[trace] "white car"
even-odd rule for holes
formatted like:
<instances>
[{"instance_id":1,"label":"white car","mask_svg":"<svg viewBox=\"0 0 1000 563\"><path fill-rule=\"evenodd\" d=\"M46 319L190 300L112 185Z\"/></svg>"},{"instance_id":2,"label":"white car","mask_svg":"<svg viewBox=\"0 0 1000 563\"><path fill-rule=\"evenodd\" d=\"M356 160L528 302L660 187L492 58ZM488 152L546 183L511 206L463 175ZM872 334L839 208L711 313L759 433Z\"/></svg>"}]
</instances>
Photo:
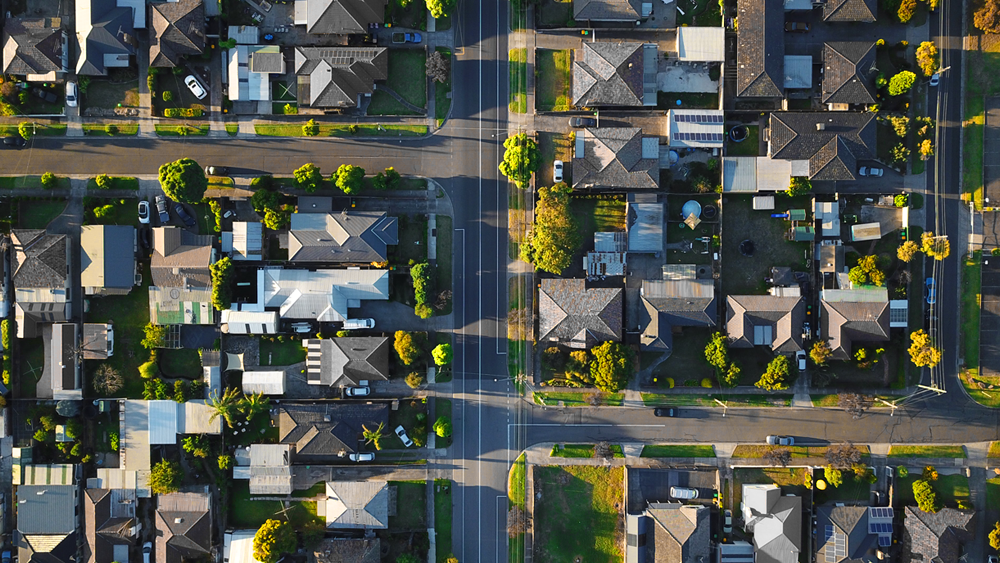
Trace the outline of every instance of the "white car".
<instances>
[{"instance_id":1,"label":"white car","mask_svg":"<svg viewBox=\"0 0 1000 563\"><path fill-rule=\"evenodd\" d=\"M725 510L724 515L724 521L723 532L726 534L732 534L732 514L731 510Z\"/></svg>"},{"instance_id":2,"label":"white car","mask_svg":"<svg viewBox=\"0 0 1000 563\"><path fill-rule=\"evenodd\" d=\"M792 446L794 445L794 438L789 436L784 436L768 435L765 442L769 445Z\"/></svg>"},{"instance_id":3,"label":"white car","mask_svg":"<svg viewBox=\"0 0 1000 563\"><path fill-rule=\"evenodd\" d=\"M71 81L67 81L66 85L65 102L68 107L77 107L78 103L78 88L76 82Z\"/></svg>"},{"instance_id":4,"label":"white car","mask_svg":"<svg viewBox=\"0 0 1000 563\"><path fill-rule=\"evenodd\" d=\"M343 330L369 329L373 329L375 326L375 320L372 318L366 318L362 319L346 319L343 324Z\"/></svg>"},{"instance_id":5,"label":"white car","mask_svg":"<svg viewBox=\"0 0 1000 563\"><path fill-rule=\"evenodd\" d=\"M669 493L672 498L686 500L691 500L699 498L699 493L697 489L686 487L670 487Z\"/></svg>"},{"instance_id":6,"label":"white car","mask_svg":"<svg viewBox=\"0 0 1000 563\"><path fill-rule=\"evenodd\" d=\"M870 167L862 166L859 170L859 175L863 177L882 177L885 171L881 168L875 167Z\"/></svg>"},{"instance_id":7,"label":"white car","mask_svg":"<svg viewBox=\"0 0 1000 563\"><path fill-rule=\"evenodd\" d=\"M194 75L188 75L184 80L185 84L196 98L200 99L204 99L207 95L205 90L198 81Z\"/></svg>"},{"instance_id":8,"label":"white car","mask_svg":"<svg viewBox=\"0 0 1000 563\"><path fill-rule=\"evenodd\" d=\"M150 556L152 549L152 542L145 542L142 547L143 563L150 563Z\"/></svg>"},{"instance_id":9,"label":"white car","mask_svg":"<svg viewBox=\"0 0 1000 563\"><path fill-rule=\"evenodd\" d=\"M798 350L795 355L799 372L804 372L806 369L806 355L804 351Z\"/></svg>"},{"instance_id":10,"label":"white car","mask_svg":"<svg viewBox=\"0 0 1000 563\"><path fill-rule=\"evenodd\" d=\"M558 183L563 181L564 173L564 163L560 160L555 160L553 166L553 178L554 182Z\"/></svg>"},{"instance_id":11,"label":"white car","mask_svg":"<svg viewBox=\"0 0 1000 563\"><path fill-rule=\"evenodd\" d=\"M140 200L138 203L138 219L141 224L149 224L150 220L149 212L150 210L148 201L144 200Z\"/></svg>"},{"instance_id":12,"label":"white car","mask_svg":"<svg viewBox=\"0 0 1000 563\"><path fill-rule=\"evenodd\" d=\"M398 425L394 431L397 436L402 442L404 446L408 448L413 446L413 442L407 435L405 430L402 425Z\"/></svg>"},{"instance_id":13,"label":"white car","mask_svg":"<svg viewBox=\"0 0 1000 563\"><path fill-rule=\"evenodd\" d=\"M354 462L367 462L372 461L376 458L374 453L362 452L364 453L355 453L349 454L348 458Z\"/></svg>"},{"instance_id":14,"label":"white car","mask_svg":"<svg viewBox=\"0 0 1000 563\"><path fill-rule=\"evenodd\" d=\"M345 388L345 396L350 397L362 397L367 396L371 394L371 387L367 386L360 386L356 387L349 387Z\"/></svg>"}]
</instances>

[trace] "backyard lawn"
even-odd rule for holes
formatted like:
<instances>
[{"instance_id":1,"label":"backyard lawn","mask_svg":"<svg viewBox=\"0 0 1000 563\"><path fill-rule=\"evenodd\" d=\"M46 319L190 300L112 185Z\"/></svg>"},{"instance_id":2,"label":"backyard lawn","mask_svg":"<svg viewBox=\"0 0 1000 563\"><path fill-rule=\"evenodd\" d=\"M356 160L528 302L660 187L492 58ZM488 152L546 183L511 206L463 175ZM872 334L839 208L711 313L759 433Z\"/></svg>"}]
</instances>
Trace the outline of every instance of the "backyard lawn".
<instances>
[{"instance_id":1,"label":"backyard lawn","mask_svg":"<svg viewBox=\"0 0 1000 563\"><path fill-rule=\"evenodd\" d=\"M572 56L572 50L567 50L536 49L536 56L537 80L535 86L536 97L535 101L536 109L540 111L565 111L570 109L571 103L570 93Z\"/></svg>"},{"instance_id":2,"label":"backyard lawn","mask_svg":"<svg viewBox=\"0 0 1000 563\"><path fill-rule=\"evenodd\" d=\"M560 467L549 466L536 468L536 486L545 502L536 503L534 517L534 560L544 563L571 563L582 560L588 563L619 562L623 557L623 469L619 467L571 466Z\"/></svg>"},{"instance_id":3,"label":"backyard lawn","mask_svg":"<svg viewBox=\"0 0 1000 563\"><path fill-rule=\"evenodd\" d=\"M18 354L20 366L19 375L22 398L34 398L36 394L36 388L38 381L41 377L44 364L44 345L42 337L20 340Z\"/></svg>"},{"instance_id":4,"label":"backyard lawn","mask_svg":"<svg viewBox=\"0 0 1000 563\"><path fill-rule=\"evenodd\" d=\"M395 531L415 530L422 528L426 529L426 519L427 485L425 481L389 481L389 486L395 486L397 491L397 516L389 516L389 528Z\"/></svg>"},{"instance_id":5,"label":"backyard lawn","mask_svg":"<svg viewBox=\"0 0 1000 563\"><path fill-rule=\"evenodd\" d=\"M427 108L426 52L422 49L389 49L388 72L389 77L386 82L386 86L398 94L405 100L416 107ZM368 115L414 115L419 113L411 110L399 103L394 97L383 91L376 89L372 96L371 102L367 111Z\"/></svg>"},{"instance_id":6,"label":"backyard lawn","mask_svg":"<svg viewBox=\"0 0 1000 563\"><path fill-rule=\"evenodd\" d=\"M678 7L684 9L684 15L678 10L676 24L678 27L685 26L719 27L722 23L722 18L718 3L713 0L679 0Z\"/></svg>"},{"instance_id":7,"label":"backyard lawn","mask_svg":"<svg viewBox=\"0 0 1000 563\"><path fill-rule=\"evenodd\" d=\"M235 480L230 482L230 508L228 515L231 524L241 527L254 529L259 528L267 519L288 519L296 529L301 529L310 520L323 521L316 516L316 501L288 502L291 506L287 511L283 511L283 502L274 500L251 500L248 481Z\"/></svg>"},{"instance_id":8,"label":"backyard lawn","mask_svg":"<svg viewBox=\"0 0 1000 563\"><path fill-rule=\"evenodd\" d=\"M784 237L789 225L785 220L770 218L770 211L753 211L751 196L729 196L723 204L723 221L722 292L726 295L764 294L766 290L765 278L769 275L772 266L789 266L796 270L804 271L807 265L806 255L809 243L786 241ZM743 256L739 250L743 240L752 240L754 247L753 256Z\"/></svg>"},{"instance_id":9,"label":"backyard lawn","mask_svg":"<svg viewBox=\"0 0 1000 563\"><path fill-rule=\"evenodd\" d=\"M734 483L732 496L733 500L732 507L735 511L739 511L739 507L742 500L742 484L767 484L772 483L781 487L783 494L791 494L803 496L807 490L804 485L807 469L799 467L785 468L746 468L740 467L733 470Z\"/></svg>"},{"instance_id":10,"label":"backyard lawn","mask_svg":"<svg viewBox=\"0 0 1000 563\"><path fill-rule=\"evenodd\" d=\"M188 379L196 379L202 377L202 367L200 355L196 349L180 348L182 349L167 349L158 351L159 365L161 370L166 377L180 377Z\"/></svg>"},{"instance_id":11,"label":"backyard lawn","mask_svg":"<svg viewBox=\"0 0 1000 563\"><path fill-rule=\"evenodd\" d=\"M66 207L67 201L61 198L54 201L39 201L35 200L19 202L18 223L18 227L26 229L45 229L48 224L54 219L59 216Z\"/></svg>"},{"instance_id":12,"label":"backyard lawn","mask_svg":"<svg viewBox=\"0 0 1000 563\"><path fill-rule=\"evenodd\" d=\"M748 135L746 139L738 143L731 140L727 132L725 143L725 154L728 156L759 156L759 125L748 125Z\"/></svg>"},{"instance_id":13,"label":"backyard lawn","mask_svg":"<svg viewBox=\"0 0 1000 563\"><path fill-rule=\"evenodd\" d=\"M306 355L306 351L302 346L302 342L298 340L287 339L283 341L278 341L276 337L261 337L259 351L260 365L273 366L286 366L305 361Z\"/></svg>"},{"instance_id":14,"label":"backyard lawn","mask_svg":"<svg viewBox=\"0 0 1000 563\"><path fill-rule=\"evenodd\" d=\"M871 486L867 480L856 480L853 472L845 469L842 473L842 484L838 487L834 487L828 483L825 490L815 489L814 494L816 505L838 501L861 501L866 502L870 500ZM813 475L814 483L819 480L825 480L825 473L823 468L816 468Z\"/></svg>"},{"instance_id":15,"label":"backyard lawn","mask_svg":"<svg viewBox=\"0 0 1000 563\"><path fill-rule=\"evenodd\" d=\"M663 458L702 457L716 457L713 446L709 445L646 445L643 449L640 457Z\"/></svg>"},{"instance_id":16,"label":"backyard lawn","mask_svg":"<svg viewBox=\"0 0 1000 563\"><path fill-rule=\"evenodd\" d=\"M143 388L143 380L139 377L137 367L149 359L149 352L140 344L144 336L143 329L149 321L148 288L150 284L150 271L147 263L143 267L143 284L133 288L128 295L91 298L89 312L85 313L85 323L111 323L115 325L115 354L104 362L89 360L85 362L89 375L88 380L92 380L92 375L99 365L106 362L123 375L125 382L124 387L117 396L134 399L142 398ZM131 209L135 212L136 206L131 204Z\"/></svg>"}]
</instances>

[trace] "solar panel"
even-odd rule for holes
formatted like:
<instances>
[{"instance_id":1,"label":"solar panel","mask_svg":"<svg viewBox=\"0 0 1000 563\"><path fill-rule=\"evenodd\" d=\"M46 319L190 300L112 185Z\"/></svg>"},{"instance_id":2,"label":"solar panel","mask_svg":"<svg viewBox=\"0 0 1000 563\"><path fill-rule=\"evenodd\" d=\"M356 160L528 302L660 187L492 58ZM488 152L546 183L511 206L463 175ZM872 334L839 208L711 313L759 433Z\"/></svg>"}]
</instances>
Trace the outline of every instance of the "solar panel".
<instances>
[{"instance_id":1,"label":"solar panel","mask_svg":"<svg viewBox=\"0 0 1000 563\"><path fill-rule=\"evenodd\" d=\"M891 536L879 536L878 541L878 545L881 547L890 547L892 543L892 539Z\"/></svg>"},{"instance_id":2,"label":"solar panel","mask_svg":"<svg viewBox=\"0 0 1000 563\"><path fill-rule=\"evenodd\" d=\"M826 525L825 529L825 533L824 542L828 541L829 540L835 535L834 528L832 525Z\"/></svg>"},{"instance_id":3,"label":"solar panel","mask_svg":"<svg viewBox=\"0 0 1000 563\"><path fill-rule=\"evenodd\" d=\"M887 522L874 522L869 524L869 534L892 534L892 524Z\"/></svg>"}]
</instances>

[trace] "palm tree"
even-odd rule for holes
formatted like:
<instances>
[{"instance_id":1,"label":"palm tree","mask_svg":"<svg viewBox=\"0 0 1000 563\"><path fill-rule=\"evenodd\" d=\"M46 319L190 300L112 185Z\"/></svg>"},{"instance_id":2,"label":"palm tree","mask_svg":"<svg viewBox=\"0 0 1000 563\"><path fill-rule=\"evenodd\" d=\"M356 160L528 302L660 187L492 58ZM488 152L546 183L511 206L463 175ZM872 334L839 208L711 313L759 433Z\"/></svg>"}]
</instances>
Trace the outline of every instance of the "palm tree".
<instances>
[{"instance_id":1,"label":"palm tree","mask_svg":"<svg viewBox=\"0 0 1000 563\"><path fill-rule=\"evenodd\" d=\"M268 397L264 397L262 393L254 393L249 395L245 395L240 406L240 410L244 413L248 421L252 419L258 414L268 411L270 405Z\"/></svg>"},{"instance_id":2,"label":"palm tree","mask_svg":"<svg viewBox=\"0 0 1000 563\"><path fill-rule=\"evenodd\" d=\"M214 421L217 417L221 416L226 422L229 427L233 428L234 418L240 408L240 392L234 388L228 388L220 398L217 392L213 392L209 399L208 404L214 410L209 421Z\"/></svg>"},{"instance_id":3,"label":"palm tree","mask_svg":"<svg viewBox=\"0 0 1000 563\"><path fill-rule=\"evenodd\" d=\"M381 450L381 439L385 436L384 431L385 423L381 423L373 430L369 430L367 426L363 424L362 426L363 430L363 436L366 441L366 444L373 444L376 450Z\"/></svg>"}]
</instances>

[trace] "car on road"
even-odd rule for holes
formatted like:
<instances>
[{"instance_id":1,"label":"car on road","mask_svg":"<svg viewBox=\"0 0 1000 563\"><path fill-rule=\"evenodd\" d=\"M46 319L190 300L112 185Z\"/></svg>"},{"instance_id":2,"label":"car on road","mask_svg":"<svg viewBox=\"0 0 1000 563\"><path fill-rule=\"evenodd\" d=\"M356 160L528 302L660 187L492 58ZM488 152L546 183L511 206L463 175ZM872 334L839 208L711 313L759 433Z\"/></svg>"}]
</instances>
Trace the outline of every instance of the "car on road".
<instances>
[{"instance_id":1,"label":"car on road","mask_svg":"<svg viewBox=\"0 0 1000 563\"><path fill-rule=\"evenodd\" d=\"M194 75L188 75L184 80L185 84L197 99L204 99L207 95L207 93Z\"/></svg>"},{"instance_id":2,"label":"car on road","mask_svg":"<svg viewBox=\"0 0 1000 563\"><path fill-rule=\"evenodd\" d=\"M166 200L163 195L155 195L155 203L159 217L160 222L164 224L170 222L169 213L167 209Z\"/></svg>"},{"instance_id":3,"label":"car on road","mask_svg":"<svg viewBox=\"0 0 1000 563\"><path fill-rule=\"evenodd\" d=\"M350 461L357 462L369 462L375 460L375 454L368 452L363 452L361 453L353 453L348 456Z\"/></svg>"},{"instance_id":4,"label":"car on road","mask_svg":"<svg viewBox=\"0 0 1000 563\"><path fill-rule=\"evenodd\" d=\"M152 549L152 542L145 542L142 547L143 563L150 563L150 557Z\"/></svg>"},{"instance_id":5,"label":"car on road","mask_svg":"<svg viewBox=\"0 0 1000 563\"><path fill-rule=\"evenodd\" d=\"M810 28L809 24L805 22L798 22L790 21L785 23L785 32L797 32L801 33L808 32Z\"/></svg>"},{"instance_id":6,"label":"car on road","mask_svg":"<svg viewBox=\"0 0 1000 563\"><path fill-rule=\"evenodd\" d=\"M2 554L2 563L11 563L11 553L9 550L5 550Z\"/></svg>"},{"instance_id":7,"label":"car on road","mask_svg":"<svg viewBox=\"0 0 1000 563\"><path fill-rule=\"evenodd\" d=\"M348 330L371 329L375 328L375 320L372 318L363 318L361 319L346 319L343 324L343 329Z\"/></svg>"},{"instance_id":8,"label":"car on road","mask_svg":"<svg viewBox=\"0 0 1000 563\"><path fill-rule=\"evenodd\" d=\"M799 372L802 372L806 370L806 355L804 351L800 350L796 352L795 356Z\"/></svg>"},{"instance_id":9,"label":"car on road","mask_svg":"<svg viewBox=\"0 0 1000 563\"><path fill-rule=\"evenodd\" d=\"M789 436L768 435L766 439L767 445L794 446L794 438Z\"/></svg>"},{"instance_id":10,"label":"car on road","mask_svg":"<svg viewBox=\"0 0 1000 563\"><path fill-rule=\"evenodd\" d=\"M207 175L216 176L225 176L229 174L229 168L222 166L207 166L206 171Z\"/></svg>"},{"instance_id":11,"label":"car on road","mask_svg":"<svg viewBox=\"0 0 1000 563\"><path fill-rule=\"evenodd\" d=\"M932 305L936 304L936 285L935 281L933 277L928 277L925 281L924 295L926 300L927 304Z\"/></svg>"},{"instance_id":12,"label":"car on road","mask_svg":"<svg viewBox=\"0 0 1000 563\"><path fill-rule=\"evenodd\" d=\"M23 138L19 136L8 136L4 138L3 142L5 146L17 148L22 148L26 146L26 142Z\"/></svg>"},{"instance_id":13,"label":"car on road","mask_svg":"<svg viewBox=\"0 0 1000 563\"><path fill-rule=\"evenodd\" d=\"M723 532L726 534L732 534L732 510L724 510L724 519Z\"/></svg>"},{"instance_id":14,"label":"car on road","mask_svg":"<svg viewBox=\"0 0 1000 563\"><path fill-rule=\"evenodd\" d=\"M141 224L147 224L150 222L149 211L149 205L148 201L144 200L140 200L138 203L138 219Z\"/></svg>"},{"instance_id":15,"label":"car on road","mask_svg":"<svg viewBox=\"0 0 1000 563\"><path fill-rule=\"evenodd\" d=\"M194 227L196 223L195 219L189 214L187 212L181 204L177 203L174 207L174 211L187 227Z\"/></svg>"},{"instance_id":16,"label":"car on road","mask_svg":"<svg viewBox=\"0 0 1000 563\"><path fill-rule=\"evenodd\" d=\"M67 107L77 107L78 103L78 90L77 83L72 81L67 81L66 85L65 100Z\"/></svg>"},{"instance_id":17,"label":"car on road","mask_svg":"<svg viewBox=\"0 0 1000 563\"><path fill-rule=\"evenodd\" d=\"M672 408L655 408L653 412L656 417L677 417L677 412L676 408L670 407Z\"/></svg>"},{"instance_id":18,"label":"car on road","mask_svg":"<svg viewBox=\"0 0 1000 563\"><path fill-rule=\"evenodd\" d=\"M350 397L362 397L367 396L371 394L371 388L368 386L358 386L354 387L349 387L345 388L345 396Z\"/></svg>"},{"instance_id":19,"label":"car on road","mask_svg":"<svg viewBox=\"0 0 1000 563\"><path fill-rule=\"evenodd\" d=\"M590 117L571 117L569 120L569 126L574 128L595 127L597 126L597 119Z\"/></svg>"},{"instance_id":20,"label":"car on road","mask_svg":"<svg viewBox=\"0 0 1000 563\"><path fill-rule=\"evenodd\" d=\"M933 87L937 87L938 86L940 81L940 77L939 73L934 73L931 77L929 81L929 86Z\"/></svg>"},{"instance_id":21,"label":"car on road","mask_svg":"<svg viewBox=\"0 0 1000 563\"><path fill-rule=\"evenodd\" d=\"M392 34L392 43L397 44L413 43L418 44L422 42L422 37L420 33L414 32L397 32Z\"/></svg>"},{"instance_id":22,"label":"car on road","mask_svg":"<svg viewBox=\"0 0 1000 563\"><path fill-rule=\"evenodd\" d=\"M557 183L563 181L564 165L563 161L559 160L555 160L553 164L553 180Z\"/></svg>"},{"instance_id":23,"label":"car on road","mask_svg":"<svg viewBox=\"0 0 1000 563\"><path fill-rule=\"evenodd\" d=\"M859 175L863 177L882 177L884 173L884 169L877 167L872 167L862 166L859 170Z\"/></svg>"},{"instance_id":24,"label":"car on road","mask_svg":"<svg viewBox=\"0 0 1000 563\"><path fill-rule=\"evenodd\" d=\"M988 562L986 563L1000 563L1000 558L996 555L989 555L988 558Z\"/></svg>"},{"instance_id":25,"label":"car on road","mask_svg":"<svg viewBox=\"0 0 1000 563\"><path fill-rule=\"evenodd\" d=\"M699 498L699 493L697 489L686 487L670 487L669 493L671 498L686 500L691 500Z\"/></svg>"},{"instance_id":26,"label":"car on road","mask_svg":"<svg viewBox=\"0 0 1000 563\"><path fill-rule=\"evenodd\" d=\"M405 430L402 425L398 425L394 431L396 435L402 442L404 446L408 448L413 446L413 442L407 435Z\"/></svg>"}]
</instances>

